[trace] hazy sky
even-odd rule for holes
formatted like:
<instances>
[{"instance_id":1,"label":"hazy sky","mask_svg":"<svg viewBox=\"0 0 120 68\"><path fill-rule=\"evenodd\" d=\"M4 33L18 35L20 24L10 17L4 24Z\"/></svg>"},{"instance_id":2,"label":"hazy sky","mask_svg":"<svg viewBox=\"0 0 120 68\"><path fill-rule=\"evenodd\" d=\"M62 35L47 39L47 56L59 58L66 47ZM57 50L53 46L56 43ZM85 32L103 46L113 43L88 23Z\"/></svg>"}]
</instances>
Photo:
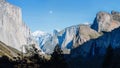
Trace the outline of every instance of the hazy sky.
<instances>
[{"instance_id":1,"label":"hazy sky","mask_svg":"<svg viewBox=\"0 0 120 68\"><path fill-rule=\"evenodd\" d=\"M20 7L22 10L23 19L25 23L29 26L32 31L33 32L37 30L39 30L47 32L51 32L55 29L57 29L61 30L65 28L66 27L68 27L74 25L85 23L89 22L92 23L94 19L97 12L100 11L104 11L111 12L111 10L113 10L120 11L120 0L7 0L11 3L15 5Z\"/></svg>"}]
</instances>

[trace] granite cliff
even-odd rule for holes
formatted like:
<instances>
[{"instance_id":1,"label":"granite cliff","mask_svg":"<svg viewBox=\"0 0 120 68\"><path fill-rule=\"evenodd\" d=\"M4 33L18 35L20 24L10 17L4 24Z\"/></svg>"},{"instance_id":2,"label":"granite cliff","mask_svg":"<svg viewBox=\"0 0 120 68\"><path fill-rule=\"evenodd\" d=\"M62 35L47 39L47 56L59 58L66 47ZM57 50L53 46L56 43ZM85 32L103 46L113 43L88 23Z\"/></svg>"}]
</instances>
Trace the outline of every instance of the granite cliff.
<instances>
[{"instance_id":1,"label":"granite cliff","mask_svg":"<svg viewBox=\"0 0 120 68\"><path fill-rule=\"evenodd\" d=\"M25 45L30 43L32 39L30 38L31 32L28 26L23 22L22 17L22 13L20 8L9 3L5 0L0 0L0 41L1 41L7 45L8 45L19 50L20 52L22 49L22 45Z\"/></svg>"},{"instance_id":2,"label":"granite cliff","mask_svg":"<svg viewBox=\"0 0 120 68\"><path fill-rule=\"evenodd\" d=\"M82 68L90 68L88 67L97 68L101 68L105 66L106 66L105 68L115 67L118 68L120 67L119 64L120 64L119 62L120 60L118 59L120 51L119 48L120 50L120 38L119 40L120 34L120 20L119 22L120 18L120 13L115 11L112 11L110 15L110 13L103 12L99 12L96 16L95 20L91 26L91 28L95 30L101 35L96 38L92 39L91 39L86 42L85 42L81 45L80 45L76 48L72 49L70 53L66 58L68 60L68 64L70 64L70 68L74 68L73 67L77 68L81 67ZM108 55L106 61L106 54Z\"/></svg>"},{"instance_id":3,"label":"granite cliff","mask_svg":"<svg viewBox=\"0 0 120 68\"><path fill-rule=\"evenodd\" d=\"M120 13L118 12L112 11L111 14L106 12L104 12L100 11L102 12L98 12L95 19L93 24L92 24L91 28L99 32L106 31L104 32L109 32L115 29L116 27L117 29L120 25L120 19L119 21Z\"/></svg>"}]
</instances>

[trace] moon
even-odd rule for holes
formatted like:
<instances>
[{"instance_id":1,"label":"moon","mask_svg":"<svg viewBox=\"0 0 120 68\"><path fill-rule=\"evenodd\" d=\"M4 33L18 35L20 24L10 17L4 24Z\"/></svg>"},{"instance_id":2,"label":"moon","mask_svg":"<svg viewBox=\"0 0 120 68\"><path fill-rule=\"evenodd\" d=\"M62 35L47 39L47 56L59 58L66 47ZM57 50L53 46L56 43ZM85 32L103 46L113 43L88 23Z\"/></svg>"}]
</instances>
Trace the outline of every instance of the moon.
<instances>
[{"instance_id":1,"label":"moon","mask_svg":"<svg viewBox=\"0 0 120 68\"><path fill-rule=\"evenodd\" d=\"M53 11L51 10L48 12L51 14L53 14Z\"/></svg>"}]
</instances>

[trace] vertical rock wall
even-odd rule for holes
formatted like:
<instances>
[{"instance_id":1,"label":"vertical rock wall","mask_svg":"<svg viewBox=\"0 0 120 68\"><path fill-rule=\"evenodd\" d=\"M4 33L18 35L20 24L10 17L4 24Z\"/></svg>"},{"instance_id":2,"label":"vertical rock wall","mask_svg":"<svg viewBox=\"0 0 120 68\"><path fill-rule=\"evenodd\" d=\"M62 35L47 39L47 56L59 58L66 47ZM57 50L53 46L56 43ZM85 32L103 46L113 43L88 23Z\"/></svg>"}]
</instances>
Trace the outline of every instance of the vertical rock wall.
<instances>
[{"instance_id":1,"label":"vertical rock wall","mask_svg":"<svg viewBox=\"0 0 120 68\"><path fill-rule=\"evenodd\" d=\"M0 41L1 41L8 45L17 49L21 51L22 49L21 50L22 45L28 44L30 39L30 37L29 39L31 33L29 28L27 27L25 23L23 23L22 19L22 15L21 10L20 8L13 5L9 3L4 0L0 0Z\"/></svg>"}]
</instances>

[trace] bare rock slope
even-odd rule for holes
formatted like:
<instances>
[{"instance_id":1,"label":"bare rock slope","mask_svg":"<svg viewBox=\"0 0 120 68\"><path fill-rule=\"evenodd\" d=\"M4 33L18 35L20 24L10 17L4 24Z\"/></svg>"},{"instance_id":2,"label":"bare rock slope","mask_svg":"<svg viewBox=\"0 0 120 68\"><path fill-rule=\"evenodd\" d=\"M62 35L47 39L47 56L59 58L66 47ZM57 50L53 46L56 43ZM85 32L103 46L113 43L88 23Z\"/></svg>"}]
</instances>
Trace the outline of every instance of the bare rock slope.
<instances>
[{"instance_id":1,"label":"bare rock slope","mask_svg":"<svg viewBox=\"0 0 120 68\"><path fill-rule=\"evenodd\" d=\"M120 19L119 21L120 17L120 13L115 11L112 11L111 14L106 12L98 12L94 21L93 25L90 27L99 32L106 31L104 32L109 32L114 29L119 27L120 25Z\"/></svg>"}]
</instances>

